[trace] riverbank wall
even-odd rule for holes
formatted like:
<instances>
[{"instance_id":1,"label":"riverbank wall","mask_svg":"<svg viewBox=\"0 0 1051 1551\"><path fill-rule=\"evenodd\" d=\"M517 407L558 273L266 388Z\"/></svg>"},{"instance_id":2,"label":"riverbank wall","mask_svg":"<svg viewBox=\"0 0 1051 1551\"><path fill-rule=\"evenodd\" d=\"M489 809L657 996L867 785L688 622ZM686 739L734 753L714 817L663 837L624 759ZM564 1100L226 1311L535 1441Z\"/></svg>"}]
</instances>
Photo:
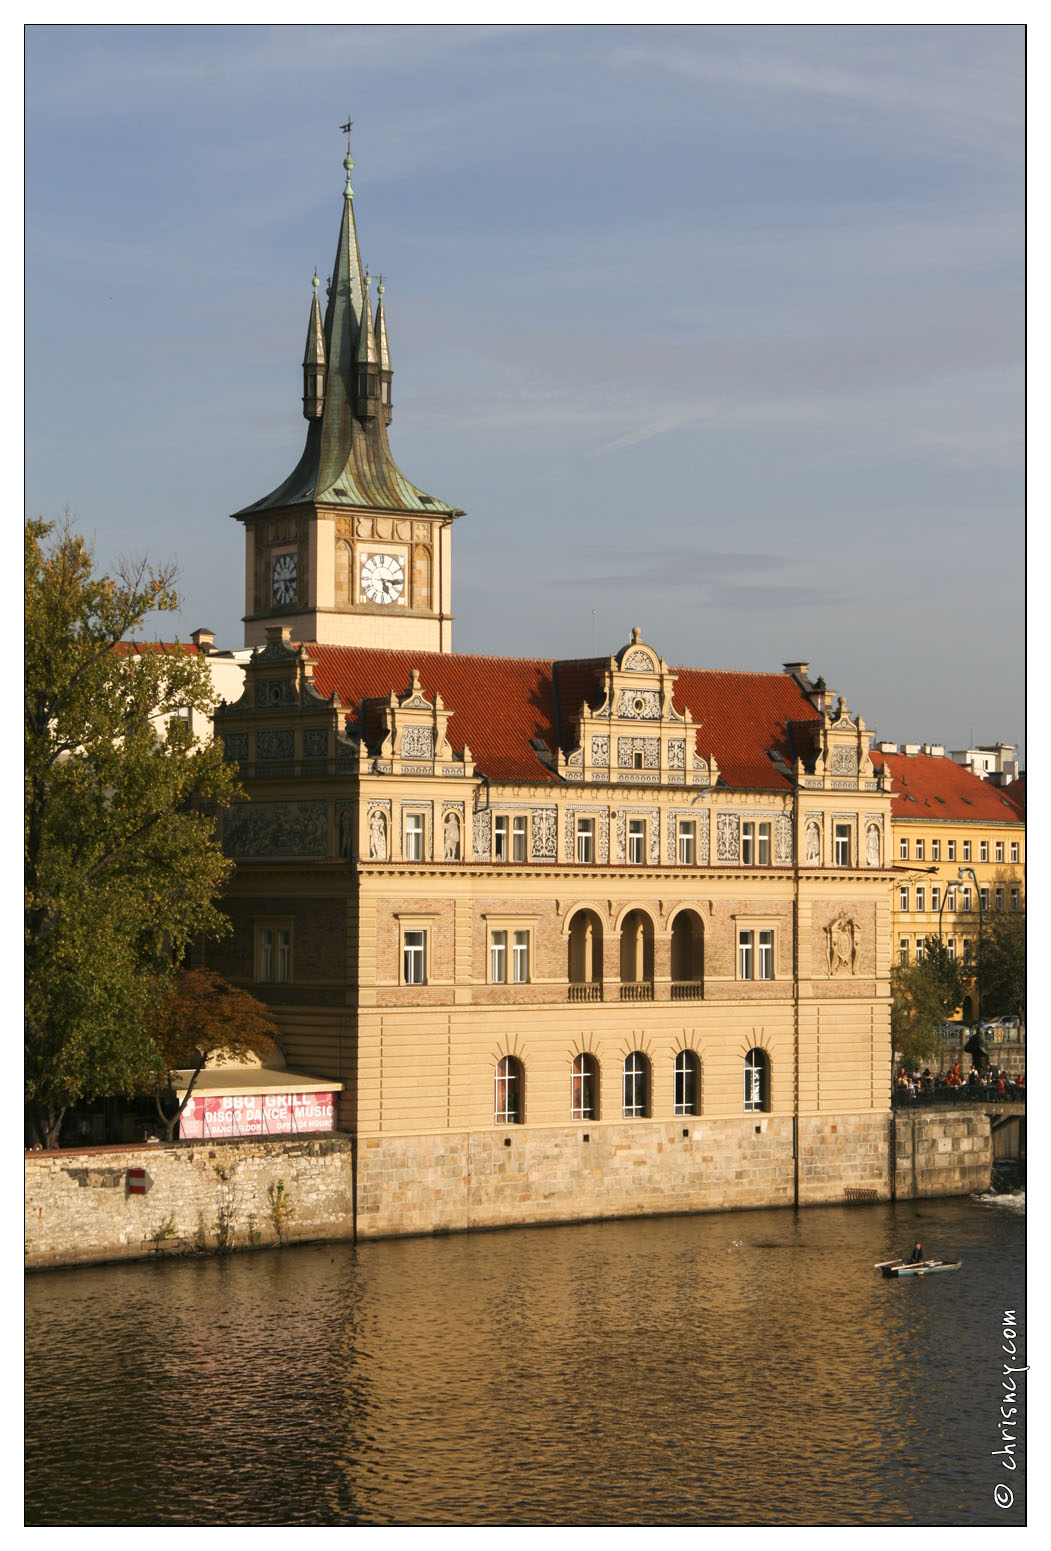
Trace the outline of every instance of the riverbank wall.
<instances>
[{"instance_id":1,"label":"riverbank wall","mask_svg":"<svg viewBox=\"0 0 1051 1551\"><path fill-rule=\"evenodd\" d=\"M551 1128L514 1128L393 1138L344 1135L100 1147L25 1154L25 1264L32 1269L128 1259L225 1252L280 1243L379 1237L638 1216L965 1194L988 1188L994 1158L989 1117L981 1112L792 1116L769 1115Z\"/></svg>"}]
</instances>

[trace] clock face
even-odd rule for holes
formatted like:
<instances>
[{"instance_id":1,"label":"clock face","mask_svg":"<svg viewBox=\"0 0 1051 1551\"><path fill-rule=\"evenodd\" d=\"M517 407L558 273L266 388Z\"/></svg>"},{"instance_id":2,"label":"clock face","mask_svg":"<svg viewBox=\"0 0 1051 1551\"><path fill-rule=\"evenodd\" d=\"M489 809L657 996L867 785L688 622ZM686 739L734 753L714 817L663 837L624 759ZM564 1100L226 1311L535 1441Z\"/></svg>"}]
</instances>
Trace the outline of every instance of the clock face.
<instances>
[{"instance_id":1,"label":"clock face","mask_svg":"<svg viewBox=\"0 0 1051 1551\"><path fill-rule=\"evenodd\" d=\"M389 604L398 600L404 592L404 566L400 557L384 554L372 554L364 560L361 567L361 589L368 601L379 604Z\"/></svg>"},{"instance_id":2,"label":"clock face","mask_svg":"<svg viewBox=\"0 0 1051 1551\"><path fill-rule=\"evenodd\" d=\"M272 570L272 591L275 604L288 604L295 600L297 585L297 560L294 554L286 553L277 556L274 560Z\"/></svg>"}]
</instances>

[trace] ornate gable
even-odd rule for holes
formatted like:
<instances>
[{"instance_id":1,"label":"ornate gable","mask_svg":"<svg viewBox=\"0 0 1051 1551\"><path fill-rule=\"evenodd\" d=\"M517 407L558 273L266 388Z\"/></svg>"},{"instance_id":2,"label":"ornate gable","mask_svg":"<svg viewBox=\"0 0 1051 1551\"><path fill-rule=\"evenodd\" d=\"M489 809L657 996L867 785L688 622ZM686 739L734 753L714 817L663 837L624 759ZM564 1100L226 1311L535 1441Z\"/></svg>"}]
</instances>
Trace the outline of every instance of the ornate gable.
<instances>
[{"instance_id":1,"label":"ornate gable","mask_svg":"<svg viewBox=\"0 0 1051 1551\"><path fill-rule=\"evenodd\" d=\"M466 745L460 755L454 752L447 738L447 726L455 711L446 708L440 693L435 694L433 701L428 699L422 685L419 670L412 668L408 690L400 696L392 692L381 710L383 736L376 760L366 760L373 768L396 774L427 775L474 775L474 764L470 749Z\"/></svg>"},{"instance_id":2,"label":"ornate gable","mask_svg":"<svg viewBox=\"0 0 1051 1551\"><path fill-rule=\"evenodd\" d=\"M890 783L886 767L877 773L869 752L869 732L861 716L851 717L845 700L840 696L834 712L826 710L814 732L810 756L797 759L796 778L798 785L806 788L856 791L881 790Z\"/></svg>"}]
</instances>

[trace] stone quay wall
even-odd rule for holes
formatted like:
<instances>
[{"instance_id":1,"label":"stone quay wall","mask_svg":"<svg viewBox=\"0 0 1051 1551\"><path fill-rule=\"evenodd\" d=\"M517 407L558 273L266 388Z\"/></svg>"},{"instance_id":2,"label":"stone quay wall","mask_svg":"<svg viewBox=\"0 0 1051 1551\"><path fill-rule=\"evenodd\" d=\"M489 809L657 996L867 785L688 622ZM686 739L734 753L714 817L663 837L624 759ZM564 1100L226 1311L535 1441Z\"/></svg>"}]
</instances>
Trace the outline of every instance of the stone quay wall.
<instances>
[{"instance_id":1,"label":"stone quay wall","mask_svg":"<svg viewBox=\"0 0 1051 1551\"><path fill-rule=\"evenodd\" d=\"M786 1117L769 1115L547 1128L524 1128L355 1139L341 1133L314 1138L256 1139L27 1153L26 1158L25 1258L29 1269L126 1259L221 1252L299 1241L369 1238L646 1215L888 1200L893 1192L900 1198L963 1194L988 1188L993 1158L989 1116L959 1112ZM131 1170L144 1168L150 1185L145 1194L131 1193Z\"/></svg>"}]
</instances>

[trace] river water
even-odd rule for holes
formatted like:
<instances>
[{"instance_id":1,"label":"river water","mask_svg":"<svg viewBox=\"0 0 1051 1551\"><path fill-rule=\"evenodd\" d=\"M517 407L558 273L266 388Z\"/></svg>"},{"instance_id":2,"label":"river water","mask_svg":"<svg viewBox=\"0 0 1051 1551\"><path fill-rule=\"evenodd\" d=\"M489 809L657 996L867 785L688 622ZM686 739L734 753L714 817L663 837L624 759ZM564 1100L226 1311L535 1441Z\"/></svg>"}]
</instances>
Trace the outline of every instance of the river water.
<instances>
[{"instance_id":1,"label":"river water","mask_svg":"<svg viewBox=\"0 0 1051 1551\"><path fill-rule=\"evenodd\" d=\"M1004 1365L1021 1367L1024 1347L1024 1214L1017 1203L955 1199L880 1206L721 1214L268 1251L217 1259L129 1264L34 1275L28 1280L26 1522L31 1525L1006 1525L1024 1522L1024 1445L1003 1438ZM918 1236L929 1254L964 1259L961 1271L920 1280L884 1281L872 1264L907 1250Z\"/></svg>"}]
</instances>

